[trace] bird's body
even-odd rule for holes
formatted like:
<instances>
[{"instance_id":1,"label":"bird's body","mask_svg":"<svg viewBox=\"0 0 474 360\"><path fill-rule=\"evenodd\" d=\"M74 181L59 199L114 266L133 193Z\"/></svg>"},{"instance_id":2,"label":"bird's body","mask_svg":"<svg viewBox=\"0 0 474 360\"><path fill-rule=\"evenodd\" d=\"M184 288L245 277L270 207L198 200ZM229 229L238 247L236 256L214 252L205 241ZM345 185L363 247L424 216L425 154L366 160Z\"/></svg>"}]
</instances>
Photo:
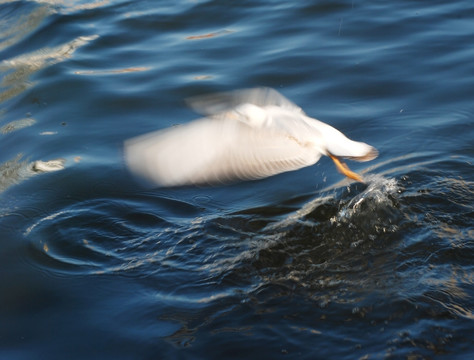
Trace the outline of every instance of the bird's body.
<instances>
[{"instance_id":1,"label":"bird's body","mask_svg":"<svg viewBox=\"0 0 474 360\"><path fill-rule=\"evenodd\" d=\"M315 164L322 155L330 156L341 171L351 178L362 181L358 175L351 172L339 158L344 157L362 161L371 160L377 156L377 151L367 144L350 140L333 127L315 119L309 117L298 107L273 89L259 88L196 98L190 101L191 107L209 116L192 122L128 140L125 144L125 159L132 172L160 186L176 186L194 184L209 184L240 180L258 179Z\"/></svg>"}]
</instances>

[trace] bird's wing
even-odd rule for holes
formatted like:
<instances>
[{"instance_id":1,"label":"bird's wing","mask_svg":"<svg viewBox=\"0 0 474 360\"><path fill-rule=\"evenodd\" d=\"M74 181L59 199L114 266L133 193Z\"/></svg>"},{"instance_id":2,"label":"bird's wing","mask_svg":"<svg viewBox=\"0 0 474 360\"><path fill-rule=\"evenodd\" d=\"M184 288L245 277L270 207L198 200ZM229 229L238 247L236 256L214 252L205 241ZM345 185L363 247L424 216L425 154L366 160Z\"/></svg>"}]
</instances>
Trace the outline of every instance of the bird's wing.
<instances>
[{"instance_id":1,"label":"bird's wing","mask_svg":"<svg viewBox=\"0 0 474 360\"><path fill-rule=\"evenodd\" d=\"M244 111L231 111L212 118L206 118L129 140L125 144L125 159L129 167L134 173L143 177L160 186L175 186L193 184L219 183L235 180L245 180L261 178L311 165L317 162L321 154L315 150L310 141L308 129L301 129L302 136L295 138L295 125L291 126L293 131L289 132L270 121L250 122ZM305 122L296 122L305 128Z\"/></svg>"},{"instance_id":2,"label":"bird's wing","mask_svg":"<svg viewBox=\"0 0 474 360\"><path fill-rule=\"evenodd\" d=\"M198 96L187 99L187 104L195 111L206 116L214 115L231 110L241 104L252 104L260 107L271 106L275 106L283 108L283 109L304 114L303 110L274 89L265 87L260 87L258 88L246 89L229 92Z\"/></svg>"}]
</instances>

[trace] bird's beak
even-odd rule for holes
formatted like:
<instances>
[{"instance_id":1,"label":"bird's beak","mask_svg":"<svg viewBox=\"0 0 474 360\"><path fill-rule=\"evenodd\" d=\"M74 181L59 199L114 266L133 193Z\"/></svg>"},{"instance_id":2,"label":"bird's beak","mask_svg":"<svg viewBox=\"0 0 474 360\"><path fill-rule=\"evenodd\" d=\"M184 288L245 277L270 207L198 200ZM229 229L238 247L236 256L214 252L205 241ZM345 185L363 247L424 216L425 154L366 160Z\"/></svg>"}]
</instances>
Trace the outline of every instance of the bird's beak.
<instances>
[{"instance_id":1,"label":"bird's beak","mask_svg":"<svg viewBox=\"0 0 474 360\"><path fill-rule=\"evenodd\" d=\"M350 170L346 164L339 158L331 154L328 154L335 164L339 172L340 172L349 178L359 182L365 183L364 182L361 176L354 172Z\"/></svg>"}]
</instances>

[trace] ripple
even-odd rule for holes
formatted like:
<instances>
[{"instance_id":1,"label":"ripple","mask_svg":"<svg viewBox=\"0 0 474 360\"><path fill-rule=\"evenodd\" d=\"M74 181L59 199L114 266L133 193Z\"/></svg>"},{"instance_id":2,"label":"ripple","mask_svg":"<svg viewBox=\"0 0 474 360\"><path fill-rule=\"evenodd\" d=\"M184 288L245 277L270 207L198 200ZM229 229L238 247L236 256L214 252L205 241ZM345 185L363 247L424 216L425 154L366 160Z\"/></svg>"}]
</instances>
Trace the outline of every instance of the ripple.
<instances>
[{"instance_id":1,"label":"ripple","mask_svg":"<svg viewBox=\"0 0 474 360\"><path fill-rule=\"evenodd\" d=\"M53 273L98 274L119 274L125 276L146 277L153 276L170 278L166 281L171 285L175 281L189 277L189 273L195 272L194 277L198 279L222 268L219 260L238 248L239 230L214 216L193 216L187 220L182 217L200 211L192 204L161 197L130 200L104 198L84 201L73 204L38 219L24 230L24 234L28 241L32 259L40 266ZM202 202L207 200L200 198L192 201Z\"/></svg>"},{"instance_id":2,"label":"ripple","mask_svg":"<svg viewBox=\"0 0 474 360\"><path fill-rule=\"evenodd\" d=\"M102 198L78 202L41 217L25 229L32 262L52 274L101 275L111 274L142 279L152 279L161 285L155 289L156 298L167 303L175 302L197 307L237 297L244 299L260 298L268 291L276 297L281 293L296 293L326 309L331 304L369 304L375 293L413 300L423 306L428 299L423 292L413 292L413 286L422 282L434 259L440 264L452 261L453 257L468 261L469 255L462 256L473 246L464 243L469 235L468 224L458 219L456 224L444 222L426 213L434 201L453 202L469 215L470 183L464 179L435 177L423 173L423 165L437 162L425 154L414 165L396 166L400 179L378 175L366 175L367 185L338 183L309 196L304 195L281 204L242 210L234 213L221 213L210 196L193 195L189 201L171 198L165 193L147 192L133 198ZM446 304L448 311L469 317L469 308L456 295L454 301ZM427 236L436 236L436 243L425 243ZM454 233L460 236L449 241L445 236ZM417 190L425 186L431 190L420 194ZM451 271L442 267L443 276Z\"/></svg>"},{"instance_id":3,"label":"ripple","mask_svg":"<svg viewBox=\"0 0 474 360\"><path fill-rule=\"evenodd\" d=\"M364 303L377 294L413 301L423 307L428 303L423 293L413 294L413 287L424 289L423 282L432 271L434 262L442 264L438 277L443 280L436 284L435 292L441 294L448 286L453 297L452 301L440 301L452 316L470 317L471 310L459 291L452 288L452 275L460 282L456 288L466 288L470 280L454 275L452 268L443 266L454 262L468 265L472 254L472 205L474 198L471 183L462 177L469 174L468 164L455 166L460 172L449 177L432 176L443 162L450 161L449 168L453 168L453 162L462 163L462 159L450 159L434 157L426 152L409 157L409 165L396 165L397 161L406 162L407 156L388 162L396 168L385 170L398 175L400 179L376 175L366 175L367 185L354 185L347 187L337 184L321 191L312 199L300 198L300 204L294 212L291 207L281 207L284 216L283 220L275 221L281 214L272 206L272 216L268 217L267 210L261 208L244 212L256 224L260 215L263 225L255 233L247 235L251 238L246 248L233 258L229 257L224 262L233 273L227 276L234 276L245 268L246 276L257 276L259 280L257 288L283 286L286 293L298 293L317 302L325 308L331 303ZM424 187L431 190L421 193L417 190ZM259 292L252 289L250 297L256 296ZM273 289L275 297L282 290ZM452 208L453 212L446 213L445 208Z\"/></svg>"}]
</instances>

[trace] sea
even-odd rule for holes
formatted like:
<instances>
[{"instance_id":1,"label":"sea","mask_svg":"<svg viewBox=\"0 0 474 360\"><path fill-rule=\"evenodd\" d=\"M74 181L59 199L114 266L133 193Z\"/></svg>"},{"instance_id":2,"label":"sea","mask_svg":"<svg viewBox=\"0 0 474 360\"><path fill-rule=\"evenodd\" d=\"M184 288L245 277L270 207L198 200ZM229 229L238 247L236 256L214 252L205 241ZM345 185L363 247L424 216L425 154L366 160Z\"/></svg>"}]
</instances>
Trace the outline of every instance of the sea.
<instances>
[{"instance_id":1,"label":"sea","mask_svg":"<svg viewBox=\"0 0 474 360\"><path fill-rule=\"evenodd\" d=\"M0 0L0 359L262 359L468 359L474 356L474 1L408 0L239 0ZM145 187L130 173L124 162L124 141L136 136L188 122L201 117L185 104L192 96L258 87L272 87L303 109L306 114L338 129L351 138L377 147L380 156L369 162L346 161L350 168L364 176L365 184L352 181L341 175L327 156L312 166L262 179L211 186Z\"/></svg>"}]
</instances>

